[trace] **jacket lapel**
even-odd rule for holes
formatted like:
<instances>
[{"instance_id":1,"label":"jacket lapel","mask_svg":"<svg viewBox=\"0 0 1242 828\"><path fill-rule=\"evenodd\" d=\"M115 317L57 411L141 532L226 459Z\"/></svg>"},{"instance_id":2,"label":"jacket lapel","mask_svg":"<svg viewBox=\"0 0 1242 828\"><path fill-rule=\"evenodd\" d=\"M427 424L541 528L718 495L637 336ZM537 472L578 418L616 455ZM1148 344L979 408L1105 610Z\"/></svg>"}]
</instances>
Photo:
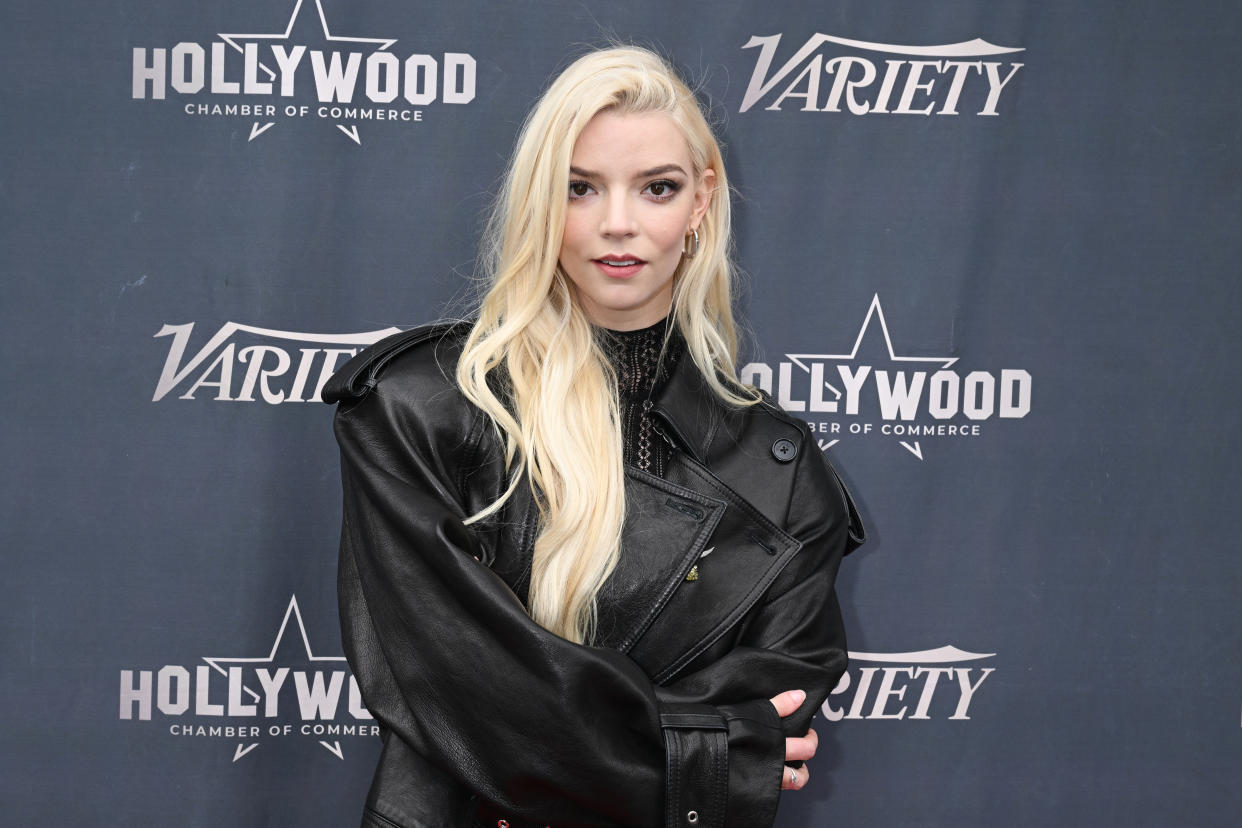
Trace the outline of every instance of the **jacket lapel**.
<instances>
[{"instance_id":1,"label":"jacket lapel","mask_svg":"<svg viewBox=\"0 0 1242 828\"><path fill-rule=\"evenodd\" d=\"M696 493L715 502L711 530L705 543L695 543L686 554L662 536L646 548L623 545L622 556L654 566L662 579L659 603L648 608L653 618L643 625L628 652L657 682L667 681L734 626L752 607L802 545L692 458L674 455L664 484L687 493ZM639 606L650 603L650 597L637 594L630 596ZM693 580L686 579L691 567L697 567Z\"/></svg>"},{"instance_id":2,"label":"jacket lapel","mask_svg":"<svg viewBox=\"0 0 1242 828\"><path fill-rule=\"evenodd\" d=\"M653 415L656 429L676 447L710 471L712 475L770 519L779 523L783 522L792 496L794 463L777 461L771 448L781 437L790 440L796 446L802 443L802 433L782 415L778 417L770 398L756 405L742 408L727 404L709 387L687 352L675 365L669 379L654 400Z\"/></svg>"},{"instance_id":3,"label":"jacket lapel","mask_svg":"<svg viewBox=\"0 0 1242 828\"><path fill-rule=\"evenodd\" d=\"M690 569L695 565L726 511L726 503L708 493L678 485L632 467L626 467L626 515L618 564L599 594L596 644L628 652L670 600Z\"/></svg>"},{"instance_id":4,"label":"jacket lapel","mask_svg":"<svg viewBox=\"0 0 1242 828\"><path fill-rule=\"evenodd\" d=\"M627 467L627 516L620 564L601 594L600 643L628 652L657 682L669 679L735 625L754 604L802 545L781 529L793 485L793 464L777 462L769 449L774 439L799 436L796 429L759 406L742 410L725 405L706 384L688 355L678 362L653 409L657 430L676 447L664 479Z\"/></svg>"}]
</instances>

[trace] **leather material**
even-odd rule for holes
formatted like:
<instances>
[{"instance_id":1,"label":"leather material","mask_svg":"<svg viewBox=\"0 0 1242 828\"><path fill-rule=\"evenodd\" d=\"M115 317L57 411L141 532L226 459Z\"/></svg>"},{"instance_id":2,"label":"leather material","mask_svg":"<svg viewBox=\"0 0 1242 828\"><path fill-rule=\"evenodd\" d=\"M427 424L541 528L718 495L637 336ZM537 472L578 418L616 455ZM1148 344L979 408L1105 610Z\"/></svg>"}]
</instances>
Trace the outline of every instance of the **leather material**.
<instances>
[{"instance_id":1,"label":"leather material","mask_svg":"<svg viewBox=\"0 0 1242 828\"><path fill-rule=\"evenodd\" d=\"M363 821L364 827L393 828L447 828L468 823L474 813L474 805L468 793L455 783L452 777L416 753L400 739L389 733L384 738L384 746L371 789Z\"/></svg>"},{"instance_id":2,"label":"leather material","mask_svg":"<svg viewBox=\"0 0 1242 828\"><path fill-rule=\"evenodd\" d=\"M466 401L451 379L467 325L430 326L390 337L352 360L328 384L323 397L340 403L335 427L342 454L344 509L338 584L345 651L369 708L386 730L386 746L368 798L367 824L410 828L471 826L474 794L511 824L683 826L691 810L702 825L755 828L772 824L779 796L786 736L801 735L845 668L846 646L833 586L840 559L864 537L856 509L806 428L770 402L742 409L725 405L706 389L690 359L680 360L652 409L656 424L674 448L665 479L626 468L627 513L620 564L600 594L598 646L574 645L535 625L523 609L538 518L533 498L523 485L497 515L467 529L461 520L494 500L506 487L503 447L484 415ZM795 687L809 694L800 711L782 721L766 699ZM781 438L795 442L796 459L782 462L770 449Z\"/></svg>"},{"instance_id":3,"label":"leather material","mask_svg":"<svg viewBox=\"0 0 1242 828\"><path fill-rule=\"evenodd\" d=\"M699 704L671 704L664 707L660 718L665 737L666 767L665 826L687 826L691 828L723 828L727 798L728 725L715 707Z\"/></svg>"}]
</instances>

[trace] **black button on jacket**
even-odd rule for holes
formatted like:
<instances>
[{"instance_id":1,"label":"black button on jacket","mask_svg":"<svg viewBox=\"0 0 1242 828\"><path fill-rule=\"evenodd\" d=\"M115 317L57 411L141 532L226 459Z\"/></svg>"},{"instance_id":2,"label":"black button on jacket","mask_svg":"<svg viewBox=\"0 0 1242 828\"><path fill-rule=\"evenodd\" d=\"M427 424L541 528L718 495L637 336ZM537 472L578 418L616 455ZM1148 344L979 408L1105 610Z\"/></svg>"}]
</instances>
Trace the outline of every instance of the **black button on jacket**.
<instances>
[{"instance_id":1,"label":"black button on jacket","mask_svg":"<svg viewBox=\"0 0 1242 828\"><path fill-rule=\"evenodd\" d=\"M749 408L729 407L706 389L689 355L679 361L652 409L656 424L674 446L665 479L626 467L627 510L620 563L599 596L596 646L575 645L537 626L523 610L537 519L532 496L522 486L497 517L466 528L461 520L494 501L505 488L503 448L485 415L463 397L452 378L467 327L438 324L384 339L345 365L325 388L324 399L339 403L334 429L341 448L344 508L338 587L345 651L368 708L383 726L385 746L367 802L363 825L409 828L472 826L478 796L511 821L556 826L675 826L693 811L696 828L763 828L774 821L782 781L785 736L801 735L845 668L847 651L833 584L842 555L862 541L862 527L852 502L806 428L769 401ZM767 699L789 689L804 689L809 697L796 714L780 720ZM772 453L778 440L791 440L797 458L786 463Z\"/></svg>"}]
</instances>

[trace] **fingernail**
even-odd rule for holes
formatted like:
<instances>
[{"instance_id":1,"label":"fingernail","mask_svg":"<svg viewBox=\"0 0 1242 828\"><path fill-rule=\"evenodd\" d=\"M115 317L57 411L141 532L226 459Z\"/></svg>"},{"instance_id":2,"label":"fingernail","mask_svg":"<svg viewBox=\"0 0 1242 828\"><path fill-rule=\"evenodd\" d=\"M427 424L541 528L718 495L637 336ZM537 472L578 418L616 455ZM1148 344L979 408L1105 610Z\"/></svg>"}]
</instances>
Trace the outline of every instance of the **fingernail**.
<instances>
[{"instance_id":1,"label":"fingernail","mask_svg":"<svg viewBox=\"0 0 1242 828\"><path fill-rule=\"evenodd\" d=\"M806 696L805 692L801 690L793 690L793 695L797 703L800 704L805 700Z\"/></svg>"}]
</instances>

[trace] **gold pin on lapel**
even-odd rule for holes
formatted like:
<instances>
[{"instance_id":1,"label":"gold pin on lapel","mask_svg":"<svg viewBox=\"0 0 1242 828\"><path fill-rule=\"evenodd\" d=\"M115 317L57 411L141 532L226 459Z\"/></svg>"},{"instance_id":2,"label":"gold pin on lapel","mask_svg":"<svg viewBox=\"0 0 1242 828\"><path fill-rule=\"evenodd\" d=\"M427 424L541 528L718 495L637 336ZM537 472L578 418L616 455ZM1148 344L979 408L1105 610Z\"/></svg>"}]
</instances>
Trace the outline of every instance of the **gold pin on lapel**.
<instances>
[{"instance_id":1,"label":"gold pin on lapel","mask_svg":"<svg viewBox=\"0 0 1242 828\"><path fill-rule=\"evenodd\" d=\"M687 581L695 581L699 579L697 564L695 564L688 573L685 579ZM700 555L700 559L705 557L714 551L715 547L713 546L703 551Z\"/></svg>"}]
</instances>

